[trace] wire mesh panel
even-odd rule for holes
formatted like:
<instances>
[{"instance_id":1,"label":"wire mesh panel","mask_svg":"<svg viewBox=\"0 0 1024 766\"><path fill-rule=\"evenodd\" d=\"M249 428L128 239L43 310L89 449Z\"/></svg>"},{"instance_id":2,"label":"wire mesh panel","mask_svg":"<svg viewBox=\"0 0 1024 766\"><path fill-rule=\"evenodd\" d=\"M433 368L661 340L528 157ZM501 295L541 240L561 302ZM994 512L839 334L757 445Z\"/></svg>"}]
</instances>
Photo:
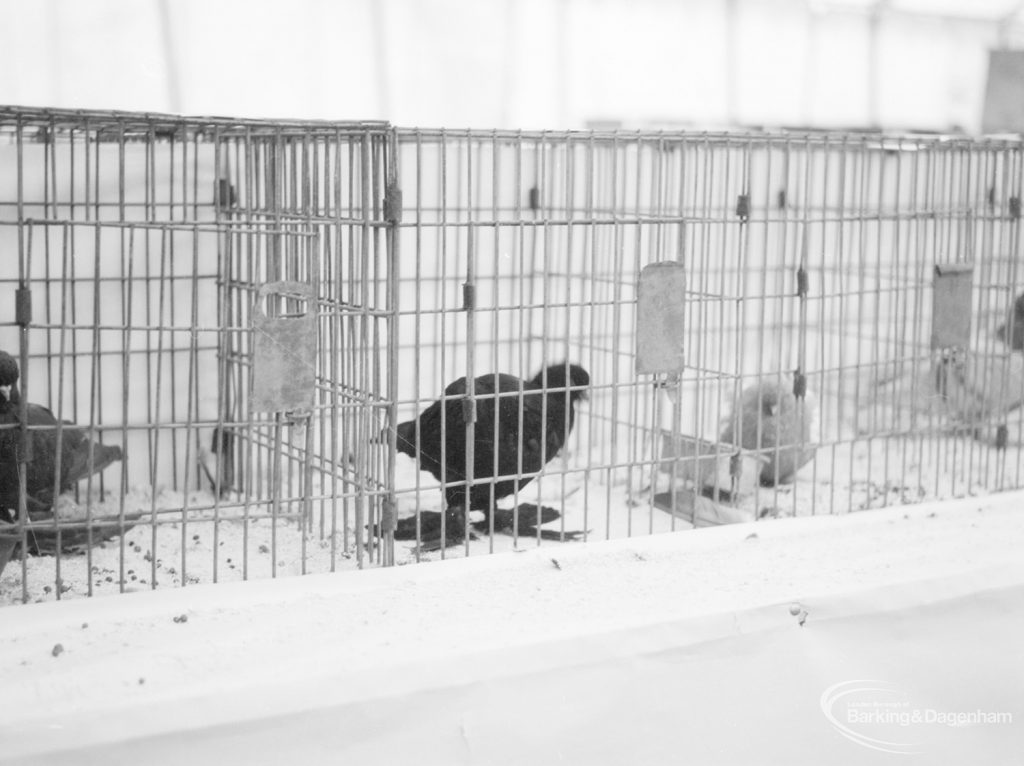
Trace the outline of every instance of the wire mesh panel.
<instances>
[{"instance_id":1,"label":"wire mesh panel","mask_svg":"<svg viewBox=\"0 0 1024 766\"><path fill-rule=\"evenodd\" d=\"M625 536L780 516L835 513L1023 486L1024 308L1020 250L1021 144L1014 140L866 134L462 131L396 128L380 123L302 123L0 108L0 282L9 310L0 325L0 416L0 591L7 602L319 571ZM34 468L39 453L61 464Z\"/></svg>"},{"instance_id":2,"label":"wire mesh panel","mask_svg":"<svg viewBox=\"0 0 1024 766\"><path fill-rule=\"evenodd\" d=\"M579 404L573 434L562 453L527 488L496 505L554 506L542 528L561 539L594 539L795 514L837 513L1020 486L1020 403L1024 398L1020 347L1000 340L1020 286L1020 144L1014 141L866 134L733 134L460 132L398 129L397 177L405 202L399 237L399 422L409 423L453 381L504 372L528 380L547 365L569 361L588 370L590 399ZM638 284L644 267L663 262L680 263L686 278L675 308L683 365L669 374L636 371ZM965 342L935 343L935 327L954 307L933 304L943 269L968 273ZM446 507L430 475L400 456L396 493L400 514ZM492 534L447 553L509 546ZM495 524L483 521L474 529L493 533ZM404 451L424 460L421 445Z\"/></svg>"},{"instance_id":3,"label":"wire mesh panel","mask_svg":"<svg viewBox=\"0 0 1024 766\"><path fill-rule=\"evenodd\" d=\"M28 416L11 403L3 421L3 558L14 556L3 571L0 589L5 599L34 599L331 569L384 559L385 550L362 538L386 486L383 461L371 462L357 445L377 431L387 390L387 255L380 209L388 137L382 124L271 123L142 115L4 109L0 111L0 282L11 310L0 320L0 348L18 360L20 393ZM76 473L56 480L56 492L42 490L39 457L49 452L67 467L82 457ZM260 348L281 349L282 369L261 358ZM274 395L306 380L298 399ZM300 322L303 331L286 344L288 322ZM21 448L27 438L35 452L26 459ZM28 487L17 488L18 474L27 475ZM253 391L271 392L255 403Z\"/></svg>"}]
</instances>

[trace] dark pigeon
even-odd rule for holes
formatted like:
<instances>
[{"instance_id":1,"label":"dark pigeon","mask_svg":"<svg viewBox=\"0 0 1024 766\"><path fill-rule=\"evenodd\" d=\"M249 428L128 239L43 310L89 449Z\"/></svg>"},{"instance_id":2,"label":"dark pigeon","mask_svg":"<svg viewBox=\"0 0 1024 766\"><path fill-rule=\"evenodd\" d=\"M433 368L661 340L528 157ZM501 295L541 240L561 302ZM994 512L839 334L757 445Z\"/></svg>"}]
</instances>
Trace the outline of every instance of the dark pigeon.
<instances>
[{"instance_id":1,"label":"dark pigeon","mask_svg":"<svg viewBox=\"0 0 1024 766\"><path fill-rule=\"evenodd\" d=\"M511 532L516 511L497 511L493 504L523 488L562 448L573 426L577 401L586 397L589 375L581 366L564 363L547 367L528 382L507 374L490 374L474 378L474 396L476 412L472 487L457 483L466 481L467 378L463 377L448 385L444 392L445 398L435 402L416 419L397 425L397 450L418 460L420 468L445 483L444 494L446 503L444 545L460 542L465 534L464 512L483 511L486 520L473 526L483 532L493 516L495 530ZM518 529L521 534L536 533L536 525L559 518L558 511L524 505L518 515ZM424 550L442 547L440 514L420 513L421 542ZM396 539L416 539L416 517L399 520L395 535ZM559 533L543 529L541 535L547 537ZM570 538L582 533L563 533Z\"/></svg>"},{"instance_id":2,"label":"dark pigeon","mask_svg":"<svg viewBox=\"0 0 1024 766\"><path fill-rule=\"evenodd\" d=\"M26 506L30 516L52 512L57 462L58 439L60 444L60 473L56 488L62 493L72 490L78 482L122 459L121 447L100 444L90 440L85 430L65 421L58 432L58 420L49 409L30 402L27 406L27 425L32 426L50 426L50 428L28 430L30 457L26 472ZM15 426L0 428L0 517L6 512L8 521L14 518L18 507L20 426L21 406L17 383L20 373L17 363L10 354L0 351L0 426Z\"/></svg>"},{"instance_id":3,"label":"dark pigeon","mask_svg":"<svg viewBox=\"0 0 1024 766\"><path fill-rule=\"evenodd\" d=\"M199 465L210 484L210 488L213 493L221 497L228 497L234 489L234 441L232 433L225 427L215 425L211 438L211 445L209 450L200 450L199 459Z\"/></svg>"}]
</instances>

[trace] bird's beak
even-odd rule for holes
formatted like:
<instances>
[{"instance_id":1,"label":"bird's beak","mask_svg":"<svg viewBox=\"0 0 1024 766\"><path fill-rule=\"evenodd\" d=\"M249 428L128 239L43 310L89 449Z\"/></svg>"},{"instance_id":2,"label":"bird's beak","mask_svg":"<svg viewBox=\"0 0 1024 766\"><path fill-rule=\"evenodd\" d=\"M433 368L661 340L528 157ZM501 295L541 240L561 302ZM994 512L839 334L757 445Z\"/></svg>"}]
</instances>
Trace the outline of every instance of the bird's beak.
<instances>
[{"instance_id":1,"label":"bird's beak","mask_svg":"<svg viewBox=\"0 0 1024 766\"><path fill-rule=\"evenodd\" d=\"M8 385L3 385L5 386L0 386L0 392L3 396L6 401L10 401L10 397L12 386Z\"/></svg>"}]
</instances>

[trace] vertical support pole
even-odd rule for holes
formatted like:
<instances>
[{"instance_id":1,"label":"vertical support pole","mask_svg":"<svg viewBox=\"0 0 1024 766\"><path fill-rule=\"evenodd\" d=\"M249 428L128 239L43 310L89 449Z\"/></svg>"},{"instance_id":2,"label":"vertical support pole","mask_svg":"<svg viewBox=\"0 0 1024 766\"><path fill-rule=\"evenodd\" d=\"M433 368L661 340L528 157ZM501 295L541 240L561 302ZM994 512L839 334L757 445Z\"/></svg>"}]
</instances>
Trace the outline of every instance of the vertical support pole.
<instances>
[{"instance_id":1,"label":"vertical support pole","mask_svg":"<svg viewBox=\"0 0 1024 766\"><path fill-rule=\"evenodd\" d=\"M394 566L394 533L397 521L397 505L395 500L398 408L398 365L400 341L399 326L400 243L399 228L402 216L402 191L399 185L399 159L397 129L389 127L386 134L387 151L385 157L386 196L384 208L387 263L387 279L386 312L388 324L387 391L387 423L391 424L387 431L387 452L385 468L385 484L381 510L380 535L382 549L382 562L384 566Z\"/></svg>"},{"instance_id":2,"label":"vertical support pole","mask_svg":"<svg viewBox=\"0 0 1024 766\"><path fill-rule=\"evenodd\" d=\"M372 133L367 130L361 134L359 153L360 173L360 194L359 207L361 214L360 241L361 251L357 259L361 266L360 273L361 303L364 307L369 305L369 275L367 267L372 233L371 218L374 207L371 188ZM365 479L367 472L368 457L362 449L354 451L354 470L358 479L354 510L355 521L354 542L356 549L357 567L364 568L366 549L373 545L373 536L364 539L366 520L367 489ZM364 314L360 347L365 349L370 347L366 334L366 319ZM360 377L360 382L364 384L368 381L365 359L363 369L352 372ZM367 431L371 428L368 417L362 417L361 421L367 424ZM372 562L372 549L369 554Z\"/></svg>"},{"instance_id":3,"label":"vertical support pole","mask_svg":"<svg viewBox=\"0 0 1024 766\"><path fill-rule=\"evenodd\" d=\"M24 175L23 126L19 115L16 126L17 168L18 270L18 289L16 295L16 321L19 327L20 387L25 394L21 398L18 415L20 423L19 433L18 468L17 539L21 542L23 552L26 547L27 499L26 474L27 464L31 458L31 445L28 439L27 425L28 379L28 334L31 321L31 295L28 285L28 252L25 239L24 194ZM27 555L22 554L22 600L28 602ZM56 589L59 598L61 588ZM58 551L57 562L61 558Z\"/></svg>"},{"instance_id":4,"label":"vertical support pole","mask_svg":"<svg viewBox=\"0 0 1024 766\"><path fill-rule=\"evenodd\" d=\"M473 192L471 135L467 132L466 150L467 154L466 168L467 186L466 198L467 218L467 263L466 280L464 284L464 309L466 313L466 403L463 410L465 418L466 440L464 482L465 481L465 502L462 511L466 554L469 555L469 509L472 486L474 478L476 426L475 372L476 310L475 292L476 284L476 234L472 219L472 198Z\"/></svg>"}]
</instances>

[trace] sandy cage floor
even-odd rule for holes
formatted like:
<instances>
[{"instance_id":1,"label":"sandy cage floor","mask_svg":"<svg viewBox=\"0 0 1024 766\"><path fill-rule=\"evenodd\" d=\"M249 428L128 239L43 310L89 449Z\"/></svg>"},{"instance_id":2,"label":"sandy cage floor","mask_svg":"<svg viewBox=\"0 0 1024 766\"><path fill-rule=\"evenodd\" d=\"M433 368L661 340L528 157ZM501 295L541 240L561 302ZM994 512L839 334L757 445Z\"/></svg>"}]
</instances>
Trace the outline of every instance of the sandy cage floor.
<instances>
[{"instance_id":1,"label":"sandy cage floor","mask_svg":"<svg viewBox=\"0 0 1024 766\"><path fill-rule=\"evenodd\" d=\"M179 509L186 503L183 493L162 490L153 499L148 489L130 491L125 499L125 512L142 511L140 522L125 534L84 551L55 556L35 556L10 562L0 577L0 604L21 603L23 576L27 578L29 602L65 599L193 585L358 569L351 521L345 534L340 514L333 535L330 516L324 519L325 535L320 534L320 514L314 509L313 530L304 534L297 518L243 520L238 510L222 510L216 523L210 511L191 512L183 524L178 514L160 513L156 529L148 522L153 509ZM972 439L943 436L896 442L881 439L819 448L816 458L799 472L796 482L776 488L757 488L734 503L745 518L777 518L842 513L965 496L983 496L995 489L1009 489L1019 482L1019 448L1000 451ZM569 455L565 475L554 471L535 480L519 494L519 502L539 502L561 510L563 518L544 526L553 531L587 531L585 540L606 540L691 529L693 524L653 506L650 470L573 472L574 457ZM525 549L542 545L554 555L560 547L578 542L482 534L468 544L419 555L413 542L395 541L395 561L398 565ZM420 473L418 491L398 495L400 516L411 513L418 503L423 510L438 509L440 496L430 476ZM415 464L403 457L399 462L398 486L417 487ZM212 506L212 495L198 490L188 494L189 507ZM121 503L110 496L93 511L97 515L116 514ZM655 478L655 490L668 488L668 476L661 472ZM364 553L364 566L377 566L376 553ZM511 497L500 504L508 508Z\"/></svg>"}]
</instances>

